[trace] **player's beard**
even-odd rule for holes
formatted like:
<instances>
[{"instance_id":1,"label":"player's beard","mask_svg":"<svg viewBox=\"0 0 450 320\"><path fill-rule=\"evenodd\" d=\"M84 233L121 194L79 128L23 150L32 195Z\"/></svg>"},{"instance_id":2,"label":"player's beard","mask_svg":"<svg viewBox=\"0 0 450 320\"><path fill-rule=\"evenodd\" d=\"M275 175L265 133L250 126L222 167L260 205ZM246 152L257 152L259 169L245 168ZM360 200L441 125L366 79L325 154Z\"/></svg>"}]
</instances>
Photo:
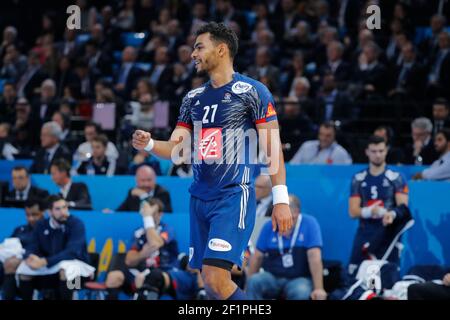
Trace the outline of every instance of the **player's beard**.
<instances>
[{"instance_id":1,"label":"player's beard","mask_svg":"<svg viewBox=\"0 0 450 320\"><path fill-rule=\"evenodd\" d=\"M376 162L372 161L369 163L373 166L378 168L379 167L383 166L385 163L385 161Z\"/></svg>"}]
</instances>

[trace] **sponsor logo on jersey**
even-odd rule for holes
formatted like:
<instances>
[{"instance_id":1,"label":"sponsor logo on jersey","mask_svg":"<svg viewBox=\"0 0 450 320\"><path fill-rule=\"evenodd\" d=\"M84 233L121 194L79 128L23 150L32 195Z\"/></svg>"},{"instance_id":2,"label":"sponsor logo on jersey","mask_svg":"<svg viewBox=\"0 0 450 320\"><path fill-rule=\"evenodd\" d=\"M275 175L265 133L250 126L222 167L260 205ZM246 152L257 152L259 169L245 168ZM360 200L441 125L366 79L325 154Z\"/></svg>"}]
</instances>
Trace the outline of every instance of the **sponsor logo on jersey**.
<instances>
[{"instance_id":1,"label":"sponsor logo on jersey","mask_svg":"<svg viewBox=\"0 0 450 320\"><path fill-rule=\"evenodd\" d=\"M211 159L213 160L222 158L222 128L202 128L199 134L199 145L198 160L207 160Z\"/></svg>"},{"instance_id":2,"label":"sponsor logo on jersey","mask_svg":"<svg viewBox=\"0 0 450 320\"><path fill-rule=\"evenodd\" d=\"M381 186L385 187L389 187L390 185L387 179L383 179L383 185Z\"/></svg>"},{"instance_id":3,"label":"sponsor logo on jersey","mask_svg":"<svg viewBox=\"0 0 450 320\"><path fill-rule=\"evenodd\" d=\"M265 117L267 118L273 116L277 115L276 114L276 112L271 102L269 102L268 105L266 115Z\"/></svg>"},{"instance_id":4,"label":"sponsor logo on jersey","mask_svg":"<svg viewBox=\"0 0 450 320\"><path fill-rule=\"evenodd\" d=\"M231 101L231 95L228 91L226 94L225 92L224 98L220 101L223 103L230 103Z\"/></svg>"},{"instance_id":5,"label":"sponsor logo on jersey","mask_svg":"<svg viewBox=\"0 0 450 320\"><path fill-rule=\"evenodd\" d=\"M219 251L223 252L230 251L232 248L231 244L228 242L222 239L216 238L214 238L209 241L208 246L211 250L215 251Z\"/></svg>"},{"instance_id":6,"label":"sponsor logo on jersey","mask_svg":"<svg viewBox=\"0 0 450 320\"><path fill-rule=\"evenodd\" d=\"M244 93L248 91L252 88L252 85L249 84L241 81L239 81L234 84L233 84L232 88L232 92L236 94L239 94Z\"/></svg>"}]
</instances>

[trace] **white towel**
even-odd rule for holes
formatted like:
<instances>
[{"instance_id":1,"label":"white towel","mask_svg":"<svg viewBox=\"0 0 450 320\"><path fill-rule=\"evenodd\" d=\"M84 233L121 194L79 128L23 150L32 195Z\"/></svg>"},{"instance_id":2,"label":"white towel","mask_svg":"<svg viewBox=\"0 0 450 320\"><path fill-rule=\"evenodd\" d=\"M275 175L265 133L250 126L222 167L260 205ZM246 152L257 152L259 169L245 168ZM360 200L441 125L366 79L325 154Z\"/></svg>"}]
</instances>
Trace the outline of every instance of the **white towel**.
<instances>
[{"instance_id":1,"label":"white towel","mask_svg":"<svg viewBox=\"0 0 450 320\"><path fill-rule=\"evenodd\" d=\"M64 270L67 281L72 281L76 278L81 276L84 277L90 277L95 272L95 268L82 261L74 259L76 260L66 260L62 261L55 265L49 268L45 267L35 270L31 269L23 260L17 269L16 274L20 274L24 275L35 276L48 275L57 273L61 270Z\"/></svg>"},{"instance_id":2,"label":"white towel","mask_svg":"<svg viewBox=\"0 0 450 320\"><path fill-rule=\"evenodd\" d=\"M22 246L19 238L6 238L0 245L0 261L3 263L8 259L15 256L17 258L21 260L25 251Z\"/></svg>"}]
</instances>

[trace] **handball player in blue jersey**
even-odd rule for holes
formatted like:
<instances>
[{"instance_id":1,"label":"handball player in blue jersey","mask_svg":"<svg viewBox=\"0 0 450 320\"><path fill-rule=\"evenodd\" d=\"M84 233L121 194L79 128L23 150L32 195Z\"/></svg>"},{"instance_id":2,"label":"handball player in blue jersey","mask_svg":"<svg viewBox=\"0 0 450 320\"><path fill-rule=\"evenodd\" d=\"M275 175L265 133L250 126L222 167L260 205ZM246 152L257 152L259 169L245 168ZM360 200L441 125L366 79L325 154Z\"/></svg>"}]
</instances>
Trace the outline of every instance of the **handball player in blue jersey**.
<instances>
[{"instance_id":1,"label":"handball player in blue jersey","mask_svg":"<svg viewBox=\"0 0 450 320\"><path fill-rule=\"evenodd\" d=\"M161 141L153 140L150 133L138 129L133 135L133 146L139 150L145 150L163 158L171 158L174 162L178 154L185 161L192 161L194 178L189 190L191 194L190 207L190 267L200 270L208 295L213 299L244 300L246 296L231 279L231 270L233 266L242 267L244 252L247 246L254 226L256 206L254 181L258 173L258 165L255 157L251 156L251 151L242 153L242 149L251 148L256 140L267 162L267 170L272 182L273 205L272 220L273 229L281 233L285 232L292 227L292 217L289 208L289 199L286 185L285 170L273 97L266 87L260 82L235 72L233 68L233 60L238 50L238 40L236 34L223 24L212 22L201 27L198 31L192 55L197 73L206 73L209 77L209 81L188 93L183 99L177 125L169 141Z\"/></svg>"}]
</instances>

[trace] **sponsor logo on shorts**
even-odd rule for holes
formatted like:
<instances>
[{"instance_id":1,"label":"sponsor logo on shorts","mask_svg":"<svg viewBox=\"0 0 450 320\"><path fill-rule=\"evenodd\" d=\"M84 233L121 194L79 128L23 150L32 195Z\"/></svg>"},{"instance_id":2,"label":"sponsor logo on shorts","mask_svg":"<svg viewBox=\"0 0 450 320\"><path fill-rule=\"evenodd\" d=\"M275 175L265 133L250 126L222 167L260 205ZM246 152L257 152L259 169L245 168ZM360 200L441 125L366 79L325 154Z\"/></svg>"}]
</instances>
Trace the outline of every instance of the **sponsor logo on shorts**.
<instances>
[{"instance_id":1,"label":"sponsor logo on shorts","mask_svg":"<svg viewBox=\"0 0 450 320\"><path fill-rule=\"evenodd\" d=\"M214 238L209 241L208 246L211 250L224 252L226 251L230 251L232 248L231 244L228 242L222 239Z\"/></svg>"}]
</instances>

